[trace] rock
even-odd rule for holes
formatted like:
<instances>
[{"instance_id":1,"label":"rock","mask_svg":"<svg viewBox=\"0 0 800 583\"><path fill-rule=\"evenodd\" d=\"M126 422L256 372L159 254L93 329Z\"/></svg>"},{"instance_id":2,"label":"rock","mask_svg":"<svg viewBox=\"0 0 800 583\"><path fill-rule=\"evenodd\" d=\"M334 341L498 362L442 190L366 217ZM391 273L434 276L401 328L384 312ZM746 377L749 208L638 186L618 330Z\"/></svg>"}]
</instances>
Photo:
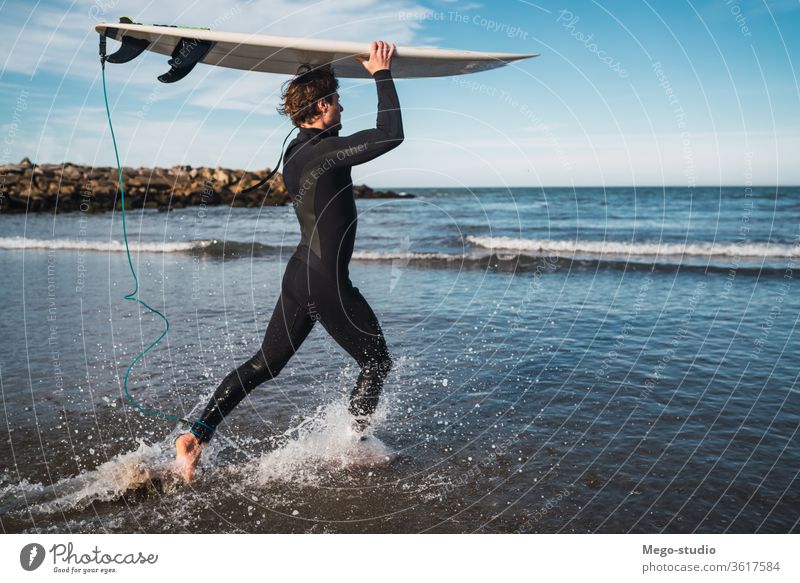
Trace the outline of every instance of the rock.
<instances>
[{"instance_id":1,"label":"rock","mask_svg":"<svg viewBox=\"0 0 800 583\"><path fill-rule=\"evenodd\" d=\"M83 175L79 168L71 164L67 164L69 165L65 165L61 173L62 179L73 181L77 181L81 179Z\"/></svg>"},{"instance_id":2,"label":"rock","mask_svg":"<svg viewBox=\"0 0 800 583\"><path fill-rule=\"evenodd\" d=\"M260 189L249 193L240 192L266 177L270 171L269 167L256 172L237 169L194 167L187 165L177 165L170 168L140 168L126 167L122 169L126 209L155 208L162 210L199 205L224 205L253 208L291 204L291 198L279 173ZM0 166L0 176L3 197L0 203L0 213L31 212L77 212L83 204L83 210L94 213L120 208L119 175L116 167L91 167L71 163L35 165L27 156L18 164ZM354 197L359 198L392 198L413 197L413 195L376 191L365 185L354 186Z\"/></svg>"},{"instance_id":3,"label":"rock","mask_svg":"<svg viewBox=\"0 0 800 583\"><path fill-rule=\"evenodd\" d=\"M231 175L225 170L220 168L216 168L212 177L214 181L218 183L223 186L227 186L231 180Z\"/></svg>"}]
</instances>

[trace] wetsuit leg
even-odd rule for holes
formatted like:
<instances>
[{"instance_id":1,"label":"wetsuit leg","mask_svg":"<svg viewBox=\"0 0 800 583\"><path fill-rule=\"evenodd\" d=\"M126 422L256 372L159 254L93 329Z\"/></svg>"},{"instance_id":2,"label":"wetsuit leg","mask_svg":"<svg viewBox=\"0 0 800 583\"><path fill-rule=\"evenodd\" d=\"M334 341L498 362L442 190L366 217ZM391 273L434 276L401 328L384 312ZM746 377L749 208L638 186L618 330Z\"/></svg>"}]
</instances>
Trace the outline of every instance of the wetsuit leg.
<instances>
[{"instance_id":1,"label":"wetsuit leg","mask_svg":"<svg viewBox=\"0 0 800 583\"><path fill-rule=\"evenodd\" d=\"M311 331L315 322L308 312L307 301L302 297L303 287L297 280L300 271L304 270L298 259L291 259L284 275L282 283L282 291L269 322L261 347L251 358L227 375L219 385L200 418L194 422L191 431L202 443L210 440L216 427L231 410L251 391L260 384L278 375Z\"/></svg>"},{"instance_id":2,"label":"wetsuit leg","mask_svg":"<svg viewBox=\"0 0 800 583\"><path fill-rule=\"evenodd\" d=\"M361 368L359 376L350 397L349 411L356 417L362 430L366 425L366 417L372 414L376 409L384 381L392 366L392 362L382 330L377 318L370 306L359 290L350 283L337 285L330 279L313 275L313 270L309 270L312 275L311 288L312 307L317 311L316 316L335 341L354 358Z\"/></svg>"}]
</instances>

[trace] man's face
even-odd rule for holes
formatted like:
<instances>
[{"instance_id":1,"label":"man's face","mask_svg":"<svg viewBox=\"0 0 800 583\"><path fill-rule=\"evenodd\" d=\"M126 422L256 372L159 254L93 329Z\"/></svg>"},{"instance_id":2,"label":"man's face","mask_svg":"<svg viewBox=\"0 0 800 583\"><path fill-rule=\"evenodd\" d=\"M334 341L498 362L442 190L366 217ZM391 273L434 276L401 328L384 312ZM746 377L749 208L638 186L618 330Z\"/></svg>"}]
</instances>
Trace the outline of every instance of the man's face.
<instances>
[{"instance_id":1,"label":"man's face","mask_svg":"<svg viewBox=\"0 0 800 583\"><path fill-rule=\"evenodd\" d=\"M321 101L322 107L322 120L326 129L336 126L341 127L341 113L344 109L339 102L339 94L337 92L333 94L331 103L324 100Z\"/></svg>"}]
</instances>

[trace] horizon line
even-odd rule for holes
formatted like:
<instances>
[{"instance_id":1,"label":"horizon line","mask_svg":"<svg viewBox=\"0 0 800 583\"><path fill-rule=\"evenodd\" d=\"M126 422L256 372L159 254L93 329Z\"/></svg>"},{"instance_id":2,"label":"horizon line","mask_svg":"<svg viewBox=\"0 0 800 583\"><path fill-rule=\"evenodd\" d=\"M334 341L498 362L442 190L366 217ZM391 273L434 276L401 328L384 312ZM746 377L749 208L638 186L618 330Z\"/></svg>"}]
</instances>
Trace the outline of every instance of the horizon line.
<instances>
[{"instance_id":1,"label":"horizon line","mask_svg":"<svg viewBox=\"0 0 800 583\"><path fill-rule=\"evenodd\" d=\"M535 186L531 185L519 185L509 186L505 185L467 186L422 186L406 187L410 189L417 188L423 188L427 189L434 188L466 189L489 188L499 188L503 189L518 188L567 188L571 189L592 188L681 188L686 189L711 188L800 188L800 184L774 185L765 184L759 185L733 184L722 184L700 185L689 186L683 185L603 185L585 185L581 186L569 185L560 185L552 184ZM384 189L388 188L397 189L401 187L379 186L368 185L371 187Z\"/></svg>"}]
</instances>

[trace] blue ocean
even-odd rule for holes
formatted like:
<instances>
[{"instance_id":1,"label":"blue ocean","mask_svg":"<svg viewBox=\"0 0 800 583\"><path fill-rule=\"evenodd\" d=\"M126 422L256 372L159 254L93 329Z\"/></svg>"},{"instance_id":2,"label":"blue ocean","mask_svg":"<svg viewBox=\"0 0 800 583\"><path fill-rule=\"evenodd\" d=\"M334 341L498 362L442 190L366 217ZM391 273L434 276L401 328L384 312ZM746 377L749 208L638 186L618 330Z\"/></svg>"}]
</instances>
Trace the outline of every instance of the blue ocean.
<instances>
[{"instance_id":1,"label":"blue ocean","mask_svg":"<svg viewBox=\"0 0 800 583\"><path fill-rule=\"evenodd\" d=\"M346 402L359 368L318 324L280 375L258 387L228 416L203 454L198 479L185 485L173 473L174 441L184 428L138 412L124 395L123 378L132 360L164 331L163 321L124 296L135 289L125 251L120 213L0 215L0 286L4 306L0 329L6 348L0 352L1 405L0 520L5 533L175 532L784 533L800 531L800 406L798 322L800 301L800 187L738 187L706 188L406 188L414 197L357 201L359 222L350 278L371 304L383 328L395 365L386 383L373 436L398 454L391 464L354 468L346 464ZM125 220L141 299L169 317L169 333L131 370L129 392L146 408L180 416L198 415L223 377L257 351L279 294L282 272L300 237L292 206L255 209L219 207L129 211Z\"/></svg>"}]
</instances>

